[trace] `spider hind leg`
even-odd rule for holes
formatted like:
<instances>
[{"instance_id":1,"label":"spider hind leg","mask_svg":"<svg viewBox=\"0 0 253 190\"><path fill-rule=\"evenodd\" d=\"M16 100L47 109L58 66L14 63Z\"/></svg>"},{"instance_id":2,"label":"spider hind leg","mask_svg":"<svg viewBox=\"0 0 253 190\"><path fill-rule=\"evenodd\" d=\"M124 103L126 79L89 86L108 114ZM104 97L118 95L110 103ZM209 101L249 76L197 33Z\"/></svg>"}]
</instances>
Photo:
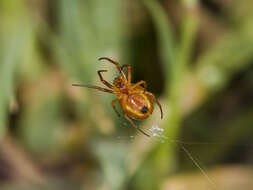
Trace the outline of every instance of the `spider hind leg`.
<instances>
[{"instance_id":1,"label":"spider hind leg","mask_svg":"<svg viewBox=\"0 0 253 190\"><path fill-rule=\"evenodd\" d=\"M143 134L148 137L150 137L150 135L146 133L135 125L133 121L125 114L124 117L129 121L131 125Z\"/></svg>"},{"instance_id":2,"label":"spider hind leg","mask_svg":"<svg viewBox=\"0 0 253 190\"><path fill-rule=\"evenodd\" d=\"M118 111L115 106L115 103L120 101L118 100L120 99L114 99L111 103L114 110L118 116L119 118L120 116L120 115Z\"/></svg>"},{"instance_id":3,"label":"spider hind leg","mask_svg":"<svg viewBox=\"0 0 253 190\"><path fill-rule=\"evenodd\" d=\"M161 114L161 120L163 117L163 112L161 104L159 102L155 96L155 95L149 92L145 92L145 94L153 98L153 99L157 104L159 107Z\"/></svg>"}]
</instances>

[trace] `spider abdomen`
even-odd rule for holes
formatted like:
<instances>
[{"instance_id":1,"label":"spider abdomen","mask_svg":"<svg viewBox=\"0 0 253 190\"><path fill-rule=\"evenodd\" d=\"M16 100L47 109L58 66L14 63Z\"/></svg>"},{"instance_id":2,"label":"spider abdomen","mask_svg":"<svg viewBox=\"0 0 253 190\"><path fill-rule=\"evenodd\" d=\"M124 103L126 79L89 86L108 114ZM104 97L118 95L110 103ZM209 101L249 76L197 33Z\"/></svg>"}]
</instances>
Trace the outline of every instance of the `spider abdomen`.
<instances>
[{"instance_id":1,"label":"spider abdomen","mask_svg":"<svg viewBox=\"0 0 253 190\"><path fill-rule=\"evenodd\" d=\"M137 119L144 119L148 117L152 114L153 110L153 103L151 98L145 94L140 93L138 94L133 94L126 96L121 99L120 104L125 113L132 118Z\"/></svg>"}]
</instances>

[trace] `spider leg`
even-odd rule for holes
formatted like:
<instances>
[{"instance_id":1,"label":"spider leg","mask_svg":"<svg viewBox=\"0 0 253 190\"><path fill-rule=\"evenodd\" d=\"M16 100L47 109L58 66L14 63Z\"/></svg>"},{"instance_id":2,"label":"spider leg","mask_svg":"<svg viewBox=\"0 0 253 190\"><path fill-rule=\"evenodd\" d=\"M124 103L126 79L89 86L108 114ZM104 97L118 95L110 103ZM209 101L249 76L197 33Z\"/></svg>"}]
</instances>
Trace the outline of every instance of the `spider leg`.
<instances>
[{"instance_id":1,"label":"spider leg","mask_svg":"<svg viewBox=\"0 0 253 190\"><path fill-rule=\"evenodd\" d=\"M147 83L144 81L142 80L134 84L132 88L136 88L136 87L141 85L142 84L143 84L145 89L147 88Z\"/></svg>"},{"instance_id":2,"label":"spider leg","mask_svg":"<svg viewBox=\"0 0 253 190\"><path fill-rule=\"evenodd\" d=\"M119 118L120 116L120 115L118 111L115 106L115 103L120 101L118 100L120 99L114 99L111 103L114 110L118 116Z\"/></svg>"},{"instance_id":3,"label":"spider leg","mask_svg":"<svg viewBox=\"0 0 253 190\"><path fill-rule=\"evenodd\" d=\"M114 94L114 91L112 90L107 89L96 86L91 85L79 84L72 84L72 86L84 87L96 89L100 91L101 91Z\"/></svg>"},{"instance_id":4,"label":"spider leg","mask_svg":"<svg viewBox=\"0 0 253 190\"><path fill-rule=\"evenodd\" d=\"M121 69L123 70L124 67L127 67L128 71L128 83L131 83L132 74L131 71L131 66L128 64L126 64L122 66Z\"/></svg>"},{"instance_id":5,"label":"spider leg","mask_svg":"<svg viewBox=\"0 0 253 190\"><path fill-rule=\"evenodd\" d=\"M133 121L125 114L124 113L124 117L129 121L131 125L142 133L148 137L150 137L150 135L146 133L135 125Z\"/></svg>"},{"instance_id":6,"label":"spider leg","mask_svg":"<svg viewBox=\"0 0 253 190\"><path fill-rule=\"evenodd\" d=\"M103 79L102 74L101 76L101 72L107 72L107 70L101 70L97 71L98 74L101 82L109 88L113 88L113 87L110 83Z\"/></svg>"},{"instance_id":7,"label":"spider leg","mask_svg":"<svg viewBox=\"0 0 253 190\"><path fill-rule=\"evenodd\" d=\"M161 112L161 120L163 117L163 113L161 104L159 102L155 96L155 95L149 92L144 92L145 94L151 97L152 97L159 107Z\"/></svg>"},{"instance_id":8,"label":"spider leg","mask_svg":"<svg viewBox=\"0 0 253 190\"><path fill-rule=\"evenodd\" d=\"M122 69L119 63L115 61L114 61L111 59L107 57L102 57L98 59L99 61L104 60L106 60L114 64L117 68L125 80L126 79L127 79L125 74Z\"/></svg>"}]
</instances>

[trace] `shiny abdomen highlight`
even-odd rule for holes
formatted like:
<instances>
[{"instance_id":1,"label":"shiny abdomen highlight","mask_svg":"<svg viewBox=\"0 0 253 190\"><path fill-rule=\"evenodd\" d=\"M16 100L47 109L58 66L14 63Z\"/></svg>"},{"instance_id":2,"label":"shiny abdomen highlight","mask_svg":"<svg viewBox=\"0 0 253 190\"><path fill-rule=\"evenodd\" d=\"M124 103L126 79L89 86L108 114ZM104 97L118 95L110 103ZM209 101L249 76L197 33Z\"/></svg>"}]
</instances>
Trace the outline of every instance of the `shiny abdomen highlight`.
<instances>
[{"instance_id":1,"label":"shiny abdomen highlight","mask_svg":"<svg viewBox=\"0 0 253 190\"><path fill-rule=\"evenodd\" d=\"M144 119L148 117L152 114L153 110L153 104L152 99L148 96L144 94L132 94L127 97L122 99L120 102L121 106L127 115L128 115L132 118L137 119Z\"/></svg>"}]
</instances>

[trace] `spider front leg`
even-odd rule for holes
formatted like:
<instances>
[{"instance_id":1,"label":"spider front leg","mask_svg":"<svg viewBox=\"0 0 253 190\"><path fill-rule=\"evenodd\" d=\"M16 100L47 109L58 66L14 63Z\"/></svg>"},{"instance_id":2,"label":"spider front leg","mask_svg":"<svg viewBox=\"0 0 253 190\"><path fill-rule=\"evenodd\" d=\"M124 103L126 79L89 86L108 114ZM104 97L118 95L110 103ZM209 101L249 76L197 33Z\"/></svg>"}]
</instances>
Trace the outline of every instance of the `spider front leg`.
<instances>
[{"instance_id":1,"label":"spider front leg","mask_svg":"<svg viewBox=\"0 0 253 190\"><path fill-rule=\"evenodd\" d=\"M130 118L125 114L124 113L124 117L129 121L131 125L145 135L149 137L150 137L150 135L146 133L135 125L133 121L130 119L132 118Z\"/></svg>"},{"instance_id":2,"label":"spider front leg","mask_svg":"<svg viewBox=\"0 0 253 190\"><path fill-rule=\"evenodd\" d=\"M115 94L113 90L111 90L103 88L96 86L91 85L79 84L72 84L72 86L85 87L99 90L100 91L110 93Z\"/></svg>"},{"instance_id":3,"label":"spider front leg","mask_svg":"<svg viewBox=\"0 0 253 190\"><path fill-rule=\"evenodd\" d=\"M115 65L121 74L124 79L127 79L125 74L122 69L119 63L107 57L102 57L98 59L99 61L102 60L106 60L110 62Z\"/></svg>"},{"instance_id":4,"label":"spider front leg","mask_svg":"<svg viewBox=\"0 0 253 190\"><path fill-rule=\"evenodd\" d=\"M126 64L122 66L121 69L123 70L124 67L127 67L128 71L128 83L131 83L132 74L131 71L131 66L128 64Z\"/></svg>"},{"instance_id":5,"label":"spider front leg","mask_svg":"<svg viewBox=\"0 0 253 190\"><path fill-rule=\"evenodd\" d=\"M149 92L147 92L143 93L149 96L154 99L155 103L156 102L160 109L161 113L161 120L163 117L163 113L161 104L159 102L155 96L155 95Z\"/></svg>"},{"instance_id":6,"label":"spider front leg","mask_svg":"<svg viewBox=\"0 0 253 190\"><path fill-rule=\"evenodd\" d=\"M147 87L147 83L144 81L142 80L133 85L133 89L137 87L138 86L142 85L143 83L145 90Z\"/></svg>"},{"instance_id":7,"label":"spider front leg","mask_svg":"<svg viewBox=\"0 0 253 190\"><path fill-rule=\"evenodd\" d=\"M112 106L114 110L118 116L119 118L120 116L120 115L115 106L115 103L120 101L118 100L120 99L114 99L111 104L112 104Z\"/></svg>"},{"instance_id":8,"label":"spider front leg","mask_svg":"<svg viewBox=\"0 0 253 190\"><path fill-rule=\"evenodd\" d=\"M102 74L101 76L101 72L107 72L107 70L101 70L97 71L98 74L101 82L109 88L113 88L113 87L110 83L103 79Z\"/></svg>"}]
</instances>

